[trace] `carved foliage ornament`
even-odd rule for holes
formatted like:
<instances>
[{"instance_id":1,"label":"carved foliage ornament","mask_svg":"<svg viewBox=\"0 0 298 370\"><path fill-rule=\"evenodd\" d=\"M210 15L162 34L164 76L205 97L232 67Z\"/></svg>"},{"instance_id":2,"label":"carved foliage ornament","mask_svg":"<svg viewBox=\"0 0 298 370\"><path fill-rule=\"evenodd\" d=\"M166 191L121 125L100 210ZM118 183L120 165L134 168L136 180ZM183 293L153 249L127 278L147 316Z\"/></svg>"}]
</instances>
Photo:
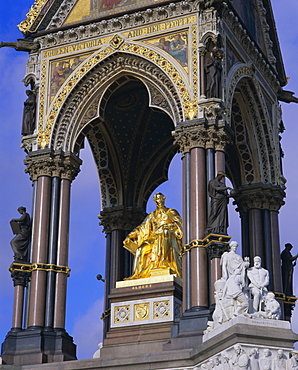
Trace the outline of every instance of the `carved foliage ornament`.
<instances>
[{"instance_id":1,"label":"carved foliage ornament","mask_svg":"<svg viewBox=\"0 0 298 370\"><path fill-rule=\"evenodd\" d=\"M82 162L79 158L71 154L66 154L49 152L47 153L42 153L41 155L33 156L28 156L25 160L25 165L28 167L25 169L25 173L29 173L32 181L36 181L39 176L44 176L59 177L63 179L74 180L80 170L79 168Z\"/></svg>"},{"instance_id":2,"label":"carved foliage ornament","mask_svg":"<svg viewBox=\"0 0 298 370\"><path fill-rule=\"evenodd\" d=\"M46 4L49 1L47 0L35 0L34 4L32 6L29 11L26 15L27 18L18 25L18 27L22 33L27 34L33 24L40 13L42 9Z\"/></svg>"},{"instance_id":3,"label":"carved foliage ornament","mask_svg":"<svg viewBox=\"0 0 298 370\"><path fill-rule=\"evenodd\" d=\"M195 123L189 124L181 124L176 126L176 130L171 134L174 136L174 143L179 145L179 151L184 154L188 152L193 148L197 147L206 148L213 148L216 150L224 150L227 144L231 143L231 135L227 125L223 124L211 124L207 125L205 120L199 120Z\"/></svg>"},{"instance_id":4,"label":"carved foliage ornament","mask_svg":"<svg viewBox=\"0 0 298 370\"><path fill-rule=\"evenodd\" d=\"M239 212L244 212L249 210L253 208L275 210L273 211L278 211L282 205L284 205L284 201L285 193L280 187L276 186L259 184L255 184L255 186L249 185L250 189L244 189L237 190L233 196L238 207Z\"/></svg>"}]
</instances>

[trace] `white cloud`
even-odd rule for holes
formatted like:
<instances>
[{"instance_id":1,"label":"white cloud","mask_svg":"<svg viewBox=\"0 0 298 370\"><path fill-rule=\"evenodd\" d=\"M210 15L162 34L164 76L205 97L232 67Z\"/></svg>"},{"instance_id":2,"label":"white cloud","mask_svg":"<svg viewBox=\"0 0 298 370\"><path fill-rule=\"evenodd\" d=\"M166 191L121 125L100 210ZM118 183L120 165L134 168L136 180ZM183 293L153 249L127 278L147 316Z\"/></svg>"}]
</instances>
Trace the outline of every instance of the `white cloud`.
<instances>
[{"instance_id":1,"label":"white cloud","mask_svg":"<svg viewBox=\"0 0 298 370\"><path fill-rule=\"evenodd\" d=\"M102 340L102 320L99 319L103 311L103 300L101 299L96 301L95 301L93 305L89 307L85 313L78 316L71 334L74 338L74 341L77 345L77 355L78 359L85 359L92 358L94 353L98 349L98 345Z\"/></svg>"}]
</instances>

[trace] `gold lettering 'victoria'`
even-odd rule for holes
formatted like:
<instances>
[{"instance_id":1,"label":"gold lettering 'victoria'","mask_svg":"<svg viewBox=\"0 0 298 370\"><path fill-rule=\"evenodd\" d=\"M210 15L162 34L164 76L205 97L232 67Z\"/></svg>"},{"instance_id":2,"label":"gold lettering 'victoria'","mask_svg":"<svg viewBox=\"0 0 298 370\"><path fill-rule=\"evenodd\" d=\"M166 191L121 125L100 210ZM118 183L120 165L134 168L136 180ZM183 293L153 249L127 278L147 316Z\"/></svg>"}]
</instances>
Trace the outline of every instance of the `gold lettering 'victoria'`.
<instances>
[{"instance_id":1,"label":"gold lettering 'victoria'","mask_svg":"<svg viewBox=\"0 0 298 370\"><path fill-rule=\"evenodd\" d=\"M96 40L92 40L85 42L77 44L64 47L58 48L44 52L44 58L47 58L63 54L67 54L72 53L83 50L92 48L97 47L102 45L102 39L94 39Z\"/></svg>"}]
</instances>

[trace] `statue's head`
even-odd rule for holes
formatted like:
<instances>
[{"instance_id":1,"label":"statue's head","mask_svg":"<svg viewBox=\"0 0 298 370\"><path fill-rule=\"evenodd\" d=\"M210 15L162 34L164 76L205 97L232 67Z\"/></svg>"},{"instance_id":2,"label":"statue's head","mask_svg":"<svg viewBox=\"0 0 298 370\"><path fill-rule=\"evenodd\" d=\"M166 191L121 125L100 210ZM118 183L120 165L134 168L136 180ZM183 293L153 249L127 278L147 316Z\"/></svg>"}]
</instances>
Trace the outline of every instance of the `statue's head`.
<instances>
[{"instance_id":1,"label":"statue's head","mask_svg":"<svg viewBox=\"0 0 298 370\"><path fill-rule=\"evenodd\" d=\"M26 211L26 207L21 206L17 209L19 213L27 212Z\"/></svg>"},{"instance_id":2,"label":"statue's head","mask_svg":"<svg viewBox=\"0 0 298 370\"><path fill-rule=\"evenodd\" d=\"M275 294L272 292L268 292L266 296L266 300L271 301L273 301L275 298Z\"/></svg>"},{"instance_id":3,"label":"statue's head","mask_svg":"<svg viewBox=\"0 0 298 370\"><path fill-rule=\"evenodd\" d=\"M159 192L157 193L153 196L153 199L157 207L165 206L164 205L165 202L166 196Z\"/></svg>"},{"instance_id":4,"label":"statue's head","mask_svg":"<svg viewBox=\"0 0 298 370\"><path fill-rule=\"evenodd\" d=\"M236 344L234 347L234 349L237 355L238 353L238 355L242 352L242 348L240 344Z\"/></svg>"},{"instance_id":5,"label":"statue's head","mask_svg":"<svg viewBox=\"0 0 298 370\"><path fill-rule=\"evenodd\" d=\"M239 244L235 241L231 241L229 244L229 245L230 250L234 250L232 251L236 252L238 245Z\"/></svg>"},{"instance_id":6,"label":"statue's head","mask_svg":"<svg viewBox=\"0 0 298 370\"><path fill-rule=\"evenodd\" d=\"M268 349L264 349L264 355L265 357L269 357L271 355L271 351Z\"/></svg>"},{"instance_id":7,"label":"statue's head","mask_svg":"<svg viewBox=\"0 0 298 370\"><path fill-rule=\"evenodd\" d=\"M291 250L293 247L291 243L286 243L285 245L286 249Z\"/></svg>"},{"instance_id":8,"label":"statue's head","mask_svg":"<svg viewBox=\"0 0 298 370\"><path fill-rule=\"evenodd\" d=\"M217 171L217 176L215 177L219 180L224 179L222 178L226 177L226 174L223 172L219 171L218 173Z\"/></svg>"},{"instance_id":9,"label":"statue's head","mask_svg":"<svg viewBox=\"0 0 298 370\"><path fill-rule=\"evenodd\" d=\"M254 267L256 268L260 268L261 266L261 257L257 256L255 256L254 259Z\"/></svg>"},{"instance_id":10,"label":"statue's head","mask_svg":"<svg viewBox=\"0 0 298 370\"><path fill-rule=\"evenodd\" d=\"M252 348L254 349L251 349L249 353L251 357L257 358L258 354L258 349L256 348Z\"/></svg>"}]
</instances>

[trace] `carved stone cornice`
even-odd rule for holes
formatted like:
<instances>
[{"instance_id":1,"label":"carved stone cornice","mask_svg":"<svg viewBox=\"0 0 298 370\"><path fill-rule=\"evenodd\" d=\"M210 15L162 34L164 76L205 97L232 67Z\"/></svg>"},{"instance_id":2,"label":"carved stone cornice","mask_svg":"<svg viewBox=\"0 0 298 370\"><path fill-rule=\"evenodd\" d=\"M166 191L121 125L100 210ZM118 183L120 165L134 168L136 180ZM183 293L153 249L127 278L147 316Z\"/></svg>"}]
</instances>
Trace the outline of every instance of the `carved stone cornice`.
<instances>
[{"instance_id":1,"label":"carved stone cornice","mask_svg":"<svg viewBox=\"0 0 298 370\"><path fill-rule=\"evenodd\" d=\"M80 170L80 166L82 162L79 158L72 153L65 153L61 151L57 152L50 150L39 151L33 152L27 156L24 162L27 167L24 172L30 174L30 179L33 181L37 180L37 178L41 176L58 177L62 179L67 179L71 181L75 179Z\"/></svg>"},{"instance_id":2,"label":"carved stone cornice","mask_svg":"<svg viewBox=\"0 0 298 370\"><path fill-rule=\"evenodd\" d=\"M179 147L179 151L183 154L188 152L194 148L213 148L216 150L225 150L226 145L232 141L232 133L230 127L223 123L219 123L213 122L209 123L204 119L195 120L181 123L182 124L177 125L175 131L171 132L174 138L174 144L177 144Z\"/></svg>"},{"instance_id":3,"label":"carved stone cornice","mask_svg":"<svg viewBox=\"0 0 298 370\"><path fill-rule=\"evenodd\" d=\"M278 211L283 204L284 206L285 191L281 187L268 184L257 183L257 184L246 185L234 191L233 191L232 195L235 200L234 203L238 206L237 210L241 213L249 210L255 208L265 210L269 210Z\"/></svg>"},{"instance_id":4,"label":"carved stone cornice","mask_svg":"<svg viewBox=\"0 0 298 370\"><path fill-rule=\"evenodd\" d=\"M117 206L115 207L111 207L103 209L98 216L100 220L99 226L100 225L104 227L103 231L106 233L109 233L114 230L121 230L130 231L140 224L145 218L147 214L142 208L138 207L133 207Z\"/></svg>"},{"instance_id":5,"label":"carved stone cornice","mask_svg":"<svg viewBox=\"0 0 298 370\"><path fill-rule=\"evenodd\" d=\"M48 32L56 28L58 32L47 35L40 38L44 47L62 44L68 42L72 39L79 40L89 39L95 36L122 31L131 28L146 24L155 23L158 21L167 20L173 17L184 15L188 15L193 12L197 12L199 8L197 1L186 1L184 0L150 8L144 10L140 10L122 15L116 16L115 15L105 16L107 18L97 21L90 20L90 24L84 25L78 25L69 30L59 29L63 24L76 0L64 0L55 15L52 19L47 28Z\"/></svg>"}]
</instances>

